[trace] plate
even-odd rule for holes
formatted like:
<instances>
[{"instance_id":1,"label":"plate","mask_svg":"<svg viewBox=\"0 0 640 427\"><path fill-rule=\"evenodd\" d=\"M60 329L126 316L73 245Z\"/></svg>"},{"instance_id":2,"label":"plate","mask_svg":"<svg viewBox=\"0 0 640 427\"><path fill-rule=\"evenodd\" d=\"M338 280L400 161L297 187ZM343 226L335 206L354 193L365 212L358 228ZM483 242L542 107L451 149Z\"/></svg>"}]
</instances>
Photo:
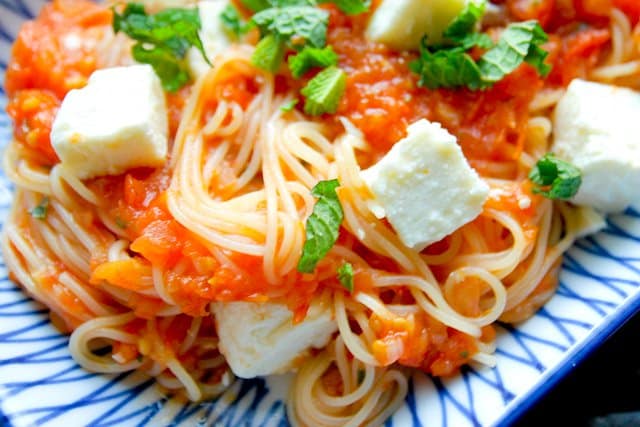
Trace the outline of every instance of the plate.
<instances>
[{"instance_id":1,"label":"plate","mask_svg":"<svg viewBox=\"0 0 640 427\"><path fill-rule=\"evenodd\" d=\"M608 218L608 227L603 232L580 241L566 254L557 295L530 320L515 327L499 327L496 369L470 365L454 378L434 379L419 373L413 375L409 394L403 406L389 421L387 425L408 426L481 426L510 424L640 307L640 208ZM87 372L74 363L67 349L68 339L51 325L45 308L27 297L7 276L3 262L0 266L0 425L26 426L30 425L65 426L81 424L99 426L160 425L287 426L283 400L286 393L288 377L276 377L252 381L237 381L217 400L193 404L165 396L150 378L135 372L118 375L100 375ZM11 43L22 21L36 16L43 0L0 0L0 80L4 83L4 71L8 62ZM10 121L4 112L6 101L5 93L0 90L0 143L5 147L11 135ZM0 218L5 217L12 198L12 187L3 174L0 178Z\"/></svg>"}]
</instances>

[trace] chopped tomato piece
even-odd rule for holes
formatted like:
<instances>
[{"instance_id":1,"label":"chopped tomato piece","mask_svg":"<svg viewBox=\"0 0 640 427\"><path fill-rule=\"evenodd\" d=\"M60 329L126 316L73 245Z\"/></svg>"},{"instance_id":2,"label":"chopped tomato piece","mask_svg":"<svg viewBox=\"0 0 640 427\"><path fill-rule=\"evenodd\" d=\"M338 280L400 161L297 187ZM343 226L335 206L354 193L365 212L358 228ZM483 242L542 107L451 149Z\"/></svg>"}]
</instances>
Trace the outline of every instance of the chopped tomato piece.
<instances>
[{"instance_id":1,"label":"chopped tomato piece","mask_svg":"<svg viewBox=\"0 0 640 427\"><path fill-rule=\"evenodd\" d=\"M557 55L552 71L548 78L550 82L557 85L566 86L575 78L585 78L589 70L595 66L602 52L610 40L611 36L609 29L588 28L571 34L560 41L560 50Z\"/></svg>"},{"instance_id":2,"label":"chopped tomato piece","mask_svg":"<svg viewBox=\"0 0 640 427\"><path fill-rule=\"evenodd\" d=\"M113 261L101 264L96 267L92 273L91 279L91 283L97 285L104 281L108 282L109 284L133 291L141 291L145 289L143 278L151 278L151 267L147 264L136 258L129 258L131 259Z\"/></svg>"},{"instance_id":3,"label":"chopped tomato piece","mask_svg":"<svg viewBox=\"0 0 640 427\"><path fill-rule=\"evenodd\" d=\"M14 122L14 132L16 140L21 143L34 153L34 160L43 165L51 166L56 164L59 160L51 145L50 136L51 128L60 104L59 100L52 92L37 90L20 90L15 93L8 103L7 112Z\"/></svg>"},{"instance_id":4,"label":"chopped tomato piece","mask_svg":"<svg viewBox=\"0 0 640 427\"><path fill-rule=\"evenodd\" d=\"M12 96L20 89L34 89L49 90L61 100L69 90L84 86L90 74L96 69L97 61L96 47L104 29L110 25L112 15L109 9L86 0L57 0L45 6L37 19L24 23L13 46L11 60L7 67L6 80L7 95Z\"/></svg>"},{"instance_id":5,"label":"chopped tomato piece","mask_svg":"<svg viewBox=\"0 0 640 427\"><path fill-rule=\"evenodd\" d=\"M509 11L517 20L525 21L533 19L537 20L544 28L548 24L554 10L555 0L507 0L506 4Z\"/></svg>"}]
</instances>

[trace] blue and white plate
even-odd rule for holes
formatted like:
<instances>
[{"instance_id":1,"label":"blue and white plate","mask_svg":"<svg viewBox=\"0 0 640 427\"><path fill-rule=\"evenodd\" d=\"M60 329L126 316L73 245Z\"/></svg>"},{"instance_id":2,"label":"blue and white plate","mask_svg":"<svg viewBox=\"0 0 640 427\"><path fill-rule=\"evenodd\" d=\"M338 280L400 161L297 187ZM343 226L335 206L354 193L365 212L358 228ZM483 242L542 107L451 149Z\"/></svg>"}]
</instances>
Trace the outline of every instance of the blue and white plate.
<instances>
[{"instance_id":1,"label":"blue and white plate","mask_svg":"<svg viewBox=\"0 0 640 427\"><path fill-rule=\"evenodd\" d=\"M580 241L566 254L558 293L535 317L517 327L502 327L499 331L496 368L470 367L452 379L432 379L420 373L413 375L410 392L403 407L389 420L388 425L407 426L466 426L505 425L517 417L640 307L640 212L630 209L626 214L609 218L607 229L595 236ZM0 425L26 426L31 425L61 426L90 425L98 426L165 425L279 426L287 424L282 398L286 393L286 377L252 381L236 381L219 400L190 404L165 397L151 379L140 374L98 375L83 370L74 363L67 349L68 339L51 325L45 308L28 298L8 277L4 264L0 264ZM35 17L43 0L0 0L0 81L4 83L4 72L9 59L10 47L22 21ZM0 88L0 143L3 147L10 139L10 123L4 111L6 97ZM12 198L11 184L0 175L0 219L5 217Z\"/></svg>"}]
</instances>

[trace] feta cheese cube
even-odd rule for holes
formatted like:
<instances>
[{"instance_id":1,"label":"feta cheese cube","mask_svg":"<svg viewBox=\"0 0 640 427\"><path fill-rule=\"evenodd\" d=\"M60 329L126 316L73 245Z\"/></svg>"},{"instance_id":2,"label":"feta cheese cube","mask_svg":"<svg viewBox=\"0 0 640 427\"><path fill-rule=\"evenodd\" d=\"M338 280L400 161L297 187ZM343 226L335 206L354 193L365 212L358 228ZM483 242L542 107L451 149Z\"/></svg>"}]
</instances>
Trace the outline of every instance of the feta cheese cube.
<instances>
[{"instance_id":1,"label":"feta cheese cube","mask_svg":"<svg viewBox=\"0 0 640 427\"><path fill-rule=\"evenodd\" d=\"M468 164L455 138L439 124L422 119L409 126L407 137L397 142L387 154L375 165L360 174L376 198L377 209L371 209L378 216L384 214L406 246L420 251L430 244L440 240L479 215L489 194L489 187Z\"/></svg>"},{"instance_id":2,"label":"feta cheese cube","mask_svg":"<svg viewBox=\"0 0 640 427\"><path fill-rule=\"evenodd\" d=\"M442 39L442 33L453 20L465 7L467 0L383 0L371 17L366 32L369 39L385 44L397 50L414 50L419 48L422 38L426 35L430 43L439 43Z\"/></svg>"},{"instance_id":3,"label":"feta cheese cube","mask_svg":"<svg viewBox=\"0 0 640 427\"><path fill-rule=\"evenodd\" d=\"M51 141L63 167L81 179L85 179L103 175L114 175L122 173L131 168L144 166L157 167L164 163L167 155L168 118L165 98L160 82L150 65L125 66L95 71L84 88L70 91L64 99L52 126Z\"/></svg>"},{"instance_id":4,"label":"feta cheese cube","mask_svg":"<svg viewBox=\"0 0 640 427\"><path fill-rule=\"evenodd\" d=\"M614 212L621 211L640 198L640 93L624 88L574 79L555 109L553 152L559 157L570 162L581 170L583 181L579 190L572 201L580 205L590 206L604 212Z\"/></svg>"},{"instance_id":5,"label":"feta cheese cube","mask_svg":"<svg viewBox=\"0 0 640 427\"><path fill-rule=\"evenodd\" d=\"M198 8L201 25L199 35L208 58L212 64L216 56L221 52L231 45L231 41L224 30L220 16L225 8L230 3L226 0L212 0L198 2ZM191 71L194 77L198 78L207 73L211 66L204 59L200 51L194 48L190 48L187 54L187 60Z\"/></svg>"},{"instance_id":6,"label":"feta cheese cube","mask_svg":"<svg viewBox=\"0 0 640 427\"><path fill-rule=\"evenodd\" d=\"M214 303L212 307L216 322L216 327L220 343L220 349L235 375L242 378L248 378L288 372L296 368L298 363L307 356L311 348L321 348L327 345L337 327L330 307L316 300L311 306L305 319L297 324L293 324L293 314L285 305L270 303L263 304L246 302Z\"/></svg>"}]
</instances>

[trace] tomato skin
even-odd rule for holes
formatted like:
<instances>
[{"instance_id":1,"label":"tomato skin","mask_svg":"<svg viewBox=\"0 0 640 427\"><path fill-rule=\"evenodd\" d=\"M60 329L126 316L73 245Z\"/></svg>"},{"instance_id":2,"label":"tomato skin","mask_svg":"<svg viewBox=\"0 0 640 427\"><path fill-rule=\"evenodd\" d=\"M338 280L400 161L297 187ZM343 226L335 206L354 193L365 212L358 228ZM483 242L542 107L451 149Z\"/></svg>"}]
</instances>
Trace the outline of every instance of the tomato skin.
<instances>
[{"instance_id":1,"label":"tomato skin","mask_svg":"<svg viewBox=\"0 0 640 427\"><path fill-rule=\"evenodd\" d=\"M52 92L37 90L20 90L14 94L7 106L7 112L14 122L14 135L17 141L26 147L38 163L49 166L57 164L59 160L51 144L50 135L52 125L60 105L59 99Z\"/></svg>"}]
</instances>

